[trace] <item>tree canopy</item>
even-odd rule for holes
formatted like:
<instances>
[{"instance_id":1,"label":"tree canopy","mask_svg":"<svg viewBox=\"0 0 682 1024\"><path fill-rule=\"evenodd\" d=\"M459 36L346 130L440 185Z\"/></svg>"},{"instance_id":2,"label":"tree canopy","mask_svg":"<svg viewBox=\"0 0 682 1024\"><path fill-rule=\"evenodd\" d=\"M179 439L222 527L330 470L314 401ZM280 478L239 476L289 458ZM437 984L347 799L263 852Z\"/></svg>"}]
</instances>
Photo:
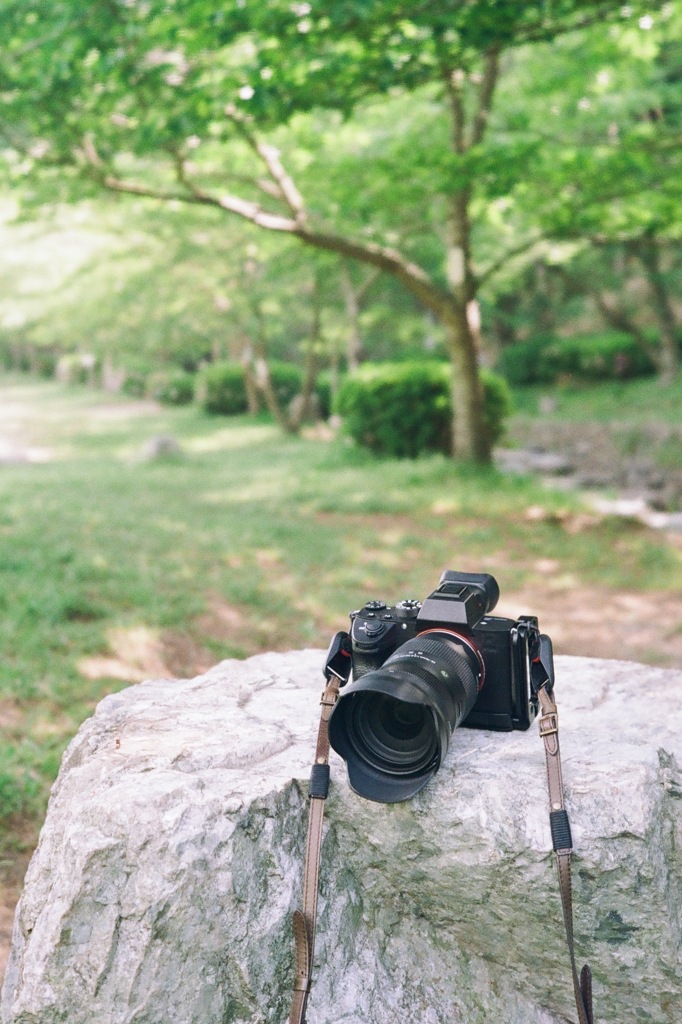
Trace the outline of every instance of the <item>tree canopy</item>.
<instances>
[{"instance_id":1,"label":"tree canopy","mask_svg":"<svg viewBox=\"0 0 682 1024\"><path fill-rule=\"evenodd\" d=\"M217 11L200 0L115 0L84 6L72 0L32 0L5 5L0 23L6 49L0 72L3 106L0 128L18 176L37 165L60 181L87 181L114 191L212 207L325 252L389 273L442 326L453 365L454 454L484 460L490 456L483 421L474 308L482 286L545 237L567 240L670 234L677 219L679 102L675 95L681 18L675 3L651 15L645 6L592 0L558 0L533 6L509 0L447 0L437 5L422 1L342 0L338 3L245 0Z\"/></svg>"}]
</instances>

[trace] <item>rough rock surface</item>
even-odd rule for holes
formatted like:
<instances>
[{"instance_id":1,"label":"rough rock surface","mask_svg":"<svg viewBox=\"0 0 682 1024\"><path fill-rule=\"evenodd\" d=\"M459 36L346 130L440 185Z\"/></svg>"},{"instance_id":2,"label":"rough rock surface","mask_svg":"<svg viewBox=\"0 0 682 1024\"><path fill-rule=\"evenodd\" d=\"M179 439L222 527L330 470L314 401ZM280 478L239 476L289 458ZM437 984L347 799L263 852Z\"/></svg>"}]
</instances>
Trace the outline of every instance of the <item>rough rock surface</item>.
<instances>
[{"instance_id":1,"label":"rough rock surface","mask_svg":"<svg viewBox=\"0 0 682 1024\"><path fill-rule=\"evenodd\" d=\"M3 1024L285 1024L293 962L289 915L299 901L306 820L306 784L317 725L322 652L306 651L225 662L193 681L149 681L106 698L67 749L17 914L2 1002ZM548 824L542 745L535 726L527 733L500 734L458 729L445 764L427 789L410 803L390 806L367 803L349 792L341 762L334 756L323 858L316 980L309 1009L309 1024L395 1024L562 1024L575 1018ZM578 949L595 971L596 1019L602 1024L678 1024L682 1017L682 780L680 775L682 674L624 662L557 658L565 781L577 852L574 872Z\"/></svg>"}]
</instances>

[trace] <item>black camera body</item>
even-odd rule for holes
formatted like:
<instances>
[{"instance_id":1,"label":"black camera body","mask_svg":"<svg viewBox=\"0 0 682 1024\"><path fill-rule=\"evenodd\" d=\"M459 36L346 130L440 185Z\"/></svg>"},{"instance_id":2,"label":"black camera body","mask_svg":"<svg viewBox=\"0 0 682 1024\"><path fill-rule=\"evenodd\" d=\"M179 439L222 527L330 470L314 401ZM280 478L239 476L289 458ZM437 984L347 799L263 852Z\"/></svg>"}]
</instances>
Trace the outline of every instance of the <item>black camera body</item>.
<instances>
[{"instance_id":1,"label":"black camera body","mask_svg":"<svg viewBox=\"0 0 682 1024\"><path fill-rule=\"evenodd\" d=\"M536 672L552 673L551 640L539 632L537 617L523 616L516 620L489 614L499 599L499 588L492 575L444 571L437 587L424 601L404 600L393 606L374 600L351 614L351 630L344 649L352 664L352 682L344 687L329 722L330 743L346 761L352 788L361 795L384 803L407 799L423 787L439 768L456 726L504 731L529 729L538 711ZM332 646L328 663L333 672L339 648Z\"/></svg>"},{"instance_id":2,"label":"black camera body","mask_svg":"<svg viewBox=\"0 0 682 1024\"><path fill-rule=\"evenodd\" d=\"M537 643L539 632L537 616L522 616L517 620L483 614L482 592L490 595L497 586L493 577L486 574L467 574L446 570L442 575L437 589L423 601L405 600L390 608L382 601L368 601L362 609L351 613L351 636L353 680L357 680L368 671L379 668L405 641L430 631L449 630L471 641L482 662L483 679L474 706L460 726L504 731L528 729L537 715L538 697L533 693L530 676L531 650Z\"/></svg>"}]
</instances>

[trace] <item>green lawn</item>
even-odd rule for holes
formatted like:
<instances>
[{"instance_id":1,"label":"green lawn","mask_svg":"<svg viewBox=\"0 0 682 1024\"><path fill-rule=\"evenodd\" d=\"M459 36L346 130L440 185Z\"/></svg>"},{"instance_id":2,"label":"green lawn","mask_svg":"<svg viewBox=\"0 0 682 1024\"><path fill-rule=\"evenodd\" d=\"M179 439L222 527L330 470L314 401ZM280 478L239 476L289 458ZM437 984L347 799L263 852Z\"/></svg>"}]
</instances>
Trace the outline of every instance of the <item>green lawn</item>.
<instances>
[{"instance_id":1,"label":"green lawn","mask_svg":"<svg viewBox=\"0 0 682 1024\"><path fill-rule=\"evenodd\" d=\"M575 421L589 420L607 423L625 423L629 426L639 426L654 422L682 426L682 374L670 385L663 387L655 376L627 381L609 381L590 384L585 382L556 387L539 385L515 389L515 402L518 413L534 417L538 415L542 398L550 395L556 406L550 416L556 419Z\"/></svg>"},{"instance_id":2,"label":"green lawn","mask_svg":"<svg viewBox=\"0 0 682 1024\"><path fill-rule=\"evenodd\" d=\"M665 593L680 585L680 549L638 524L582 515L578 498L542 488L534 481L502 476L494 470L459 468L440 456L411 461L377 461L339 439L285 438L267 421L210 418L194 408L154 410L119 398L20 377L0 378L0 432L50 450L47 462L0 466L0 727L0 818L39 817L65 743L101 696L126 683L111 675L83 669L95 659L127 658L139 642L178 675L227 656L244 656L259 650L325 646L331 633L346 625L348 611L370 597L426 596L444 567L494 572L505 595L535 587L543 560L551 559L557 574L581 587ZM160 434L172 434L182 444L182 454L149 462L138 457L144 441Z\"/></svg>"}]
</instances>

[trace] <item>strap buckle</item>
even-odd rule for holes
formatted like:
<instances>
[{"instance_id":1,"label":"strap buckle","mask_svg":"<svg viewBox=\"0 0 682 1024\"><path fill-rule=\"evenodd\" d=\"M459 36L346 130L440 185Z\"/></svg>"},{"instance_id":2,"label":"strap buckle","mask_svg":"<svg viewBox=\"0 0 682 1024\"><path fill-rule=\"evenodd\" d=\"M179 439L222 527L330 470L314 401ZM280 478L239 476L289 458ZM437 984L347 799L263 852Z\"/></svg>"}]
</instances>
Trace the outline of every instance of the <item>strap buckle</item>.
<instances>
[{"instance_id":1,"label":"strap buckle","mask_svg":"<svg viewBox=\"0 0 682 1024\"><path fill-rule=\"evenodd\" d=\"M539 733L541 738L542 738L552 735L558 734L558 711L544 713L539 720Z\"/></svg>"},{"instance_id":2,"label":"strap buckle","mask_svg":"<svg viewBox=\"0 0 682 1024\"><path fill-rule=\"evenodd\" d=\"M336 703L338 699L338 694L326 688L322 693L320 700L320 705L327 707L333 707Z\"/></svg>"}]
</instances>

